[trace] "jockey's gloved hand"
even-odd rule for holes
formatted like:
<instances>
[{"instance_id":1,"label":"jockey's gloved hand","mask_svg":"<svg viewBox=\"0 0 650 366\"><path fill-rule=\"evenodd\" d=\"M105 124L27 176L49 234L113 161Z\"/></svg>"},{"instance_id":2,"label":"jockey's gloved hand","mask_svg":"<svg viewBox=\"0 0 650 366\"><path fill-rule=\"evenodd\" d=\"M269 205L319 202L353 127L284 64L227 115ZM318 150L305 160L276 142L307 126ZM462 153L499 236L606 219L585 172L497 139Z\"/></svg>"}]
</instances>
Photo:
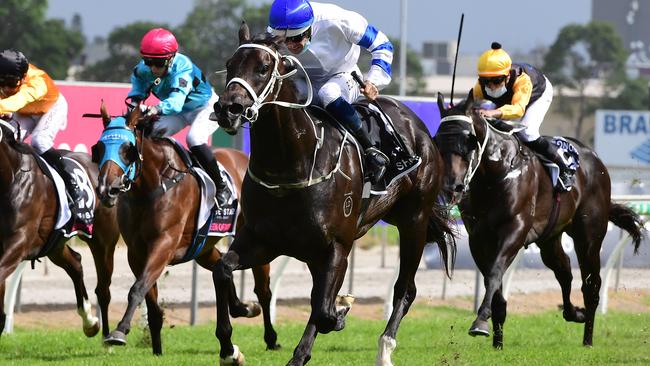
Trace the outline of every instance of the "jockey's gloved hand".
<instances>
[{"instance_id":1,"label":"jockey's gloved hand","mask_svg":"<svg viewBox=\"0 0 650 366\"><path fill-rule=\"evenodd\" d=\"M156 119L160 116L161 112L161 110L156 106L148 106L146 111L145 112L145 117L150 118Z\"/></svg>"}]
</instances>

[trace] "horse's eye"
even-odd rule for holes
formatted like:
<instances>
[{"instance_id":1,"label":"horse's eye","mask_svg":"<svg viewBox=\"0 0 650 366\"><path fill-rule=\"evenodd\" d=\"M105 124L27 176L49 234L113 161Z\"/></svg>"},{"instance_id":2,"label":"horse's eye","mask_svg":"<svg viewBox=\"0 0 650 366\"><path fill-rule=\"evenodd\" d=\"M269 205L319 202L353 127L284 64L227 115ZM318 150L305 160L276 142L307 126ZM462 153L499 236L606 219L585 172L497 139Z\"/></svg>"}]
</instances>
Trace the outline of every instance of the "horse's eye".
<instances>
[{"instance_id":1,"label":"horse's eye","mask_svg":"<svg viewBox=\"0 0 650 366\"><path fill-rule=\"evenodd\" d=\"M119 150L119 154L120 158L125 165L128 165L135 161L135 158L137 158L137 155L135 155L134 157L134 151L135 149L135 154L137 154L135 147L132 143L128 142L129 143L124 143L120 146Z\"/></svg>"},{"instance_id":2,"label":"horse's eye","mask_svg":"<svg viewBox=\"0 0 650 366\"><path fill-rule=\"evenodd\" d=\"M265 74L269 71L270 67L270 65L266 64L265 64L260 67L260 74Z\"/></svg>"}]
</instances>

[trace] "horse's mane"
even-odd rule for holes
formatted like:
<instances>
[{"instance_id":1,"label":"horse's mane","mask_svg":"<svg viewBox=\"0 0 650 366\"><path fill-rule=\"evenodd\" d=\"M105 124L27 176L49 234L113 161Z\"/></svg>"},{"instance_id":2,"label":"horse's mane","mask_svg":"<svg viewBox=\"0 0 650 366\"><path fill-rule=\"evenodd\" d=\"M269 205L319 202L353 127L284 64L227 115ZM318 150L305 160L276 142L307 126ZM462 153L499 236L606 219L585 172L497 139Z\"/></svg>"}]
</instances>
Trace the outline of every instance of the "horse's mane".
<instances>
[{"instance_id":1,"label":"horse's mane","mask_svg":"<svg viewBox=\"0 0 650 366\"><path fill-rule=\"evenodd\" d=\"M7 144L19 153L29 155L30 155L36 152L30 145L16 139L13 132L8 127L4 126L0 126L2 129L2 133L3 139L6 139Z\"/></svg>"}]
</instances>

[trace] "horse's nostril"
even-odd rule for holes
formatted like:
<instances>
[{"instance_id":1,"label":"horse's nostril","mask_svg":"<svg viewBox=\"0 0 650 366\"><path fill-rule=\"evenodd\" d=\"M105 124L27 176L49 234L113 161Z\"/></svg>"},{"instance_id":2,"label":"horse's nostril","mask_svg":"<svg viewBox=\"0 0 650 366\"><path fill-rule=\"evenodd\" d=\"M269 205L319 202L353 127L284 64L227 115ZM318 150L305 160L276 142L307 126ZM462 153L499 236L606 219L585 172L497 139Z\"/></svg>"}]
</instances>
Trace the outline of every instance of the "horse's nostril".
<instances>
[{"instance_id":1,"label":"horse's nostril","mask_svg":"<svg viewBox=\"0 0 650 366\"><path fill-rule=\"evenodd\" d=\"M242 114L244 110L244 107L240 104L236 103L229 105L227 110L230 115L238 116Z\"/></svg>"},{"instance_id":2,"label":"horse's nostril","mask_svg":"<svg viewBox=\"0 0 650 366\"><path fill-rule=\"evenodd\" d=\"M462 184L458 184L454 187L454 191L458 193L462 192L464 189L464 185Z\"/></svg>"}]
</instances>

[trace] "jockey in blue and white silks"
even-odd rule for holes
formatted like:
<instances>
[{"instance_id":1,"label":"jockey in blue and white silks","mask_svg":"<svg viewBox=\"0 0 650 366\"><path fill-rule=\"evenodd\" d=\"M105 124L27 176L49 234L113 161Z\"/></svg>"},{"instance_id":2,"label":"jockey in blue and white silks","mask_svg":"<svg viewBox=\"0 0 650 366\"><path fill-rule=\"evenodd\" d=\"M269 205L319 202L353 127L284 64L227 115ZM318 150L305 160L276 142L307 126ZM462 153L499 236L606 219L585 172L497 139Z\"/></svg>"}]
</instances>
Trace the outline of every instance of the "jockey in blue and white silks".
<instances>
[{"instance_id":1,"label":"jockey in blue and white silks","mask_svg":"<svg viewBox=\"0 0 650 366\"><path fill-rule=\"evenodd\" d=\"M213 104L218 101L218 97L200 69L185 55L178 53L178 44L172 32L162 28L155 28L146 33L141 42L140 52L143 59L135 66L131 77L132 87L127 98L135 102L144 101L151 93L161 101L156 105L147 108L146 116L158 118L153 127L154 131L164 131L164 136L171 136L185 127L190 126L186 142L191 151L216 185L217 189L216 199L220 207L230 202L232 195L226 183L222 178L211 148L207 144L209 138L218 127L217 123L209 119Z\"/></svg>"},{"instance_id":2,"label":"jockey in blue and white silks","mask_svg":"<svg viewBox=\"0 0 650 366\"><path fill-rule=\"evenodd\" d=\"M336 5L311 2L304 0L275 0L271 6L269 18L269 28L273 34L285 37L287 48L300 60L312 82L317 102L324 107L348 128L362 145L366 153L370 169L374 171L374 177L383 175L389 159L373 145L366 131L361 128L361 121L351 105L363 94L372 101L376 98L379 90L387 86L391 80L391 65L393 57L393 47L386 35L373 26L361 14L343 9ZM372 59L369 71L364 77L365 87L360 87L353 77L352 72L360 72L357 64L362 47L371 52Z\"/></svg>"}]
</instances>

